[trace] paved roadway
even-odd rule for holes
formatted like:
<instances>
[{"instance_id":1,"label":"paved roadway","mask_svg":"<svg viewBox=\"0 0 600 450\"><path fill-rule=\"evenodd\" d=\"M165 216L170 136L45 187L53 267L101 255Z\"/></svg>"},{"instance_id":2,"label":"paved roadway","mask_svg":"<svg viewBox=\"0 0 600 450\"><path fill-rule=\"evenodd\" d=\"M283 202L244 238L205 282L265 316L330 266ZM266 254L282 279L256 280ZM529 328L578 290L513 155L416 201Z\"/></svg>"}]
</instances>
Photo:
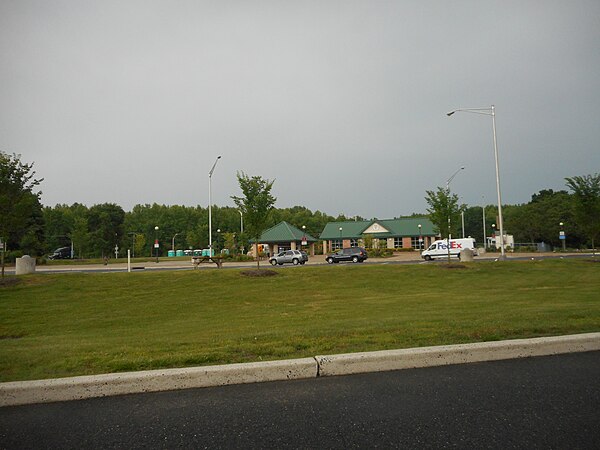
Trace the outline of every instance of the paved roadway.
<instances>
[{"instance_id":1,"label":"paved roadway","mask_svg":"<svg viewBox=\"0 0 600 450\"><path fill-rule=\"evenodd\" d=\"M13 449L28 448L306 448L529 448L600 449L600 352L585 353L337 377L144 394L61 403L0 408L0 448Z\"/></svg>"},{"instance_id":2,"label":"paved roadway","mask_svg":"<svg viewBox=\"0 0 600 450\"><path fill-rule=\"evenodd\" d=\"M101 264L45 265L35 267L37 273L72 273L77 272L81 273L98 272L127 272L127 263L116 263L105 266ZM146 270L153 271L186 270L194 270L191 262L179 260L171 260L166 257L160 259L159 263L152 262L132 263L133 272ZM393 257L387 258L371 258L361 264L435 264L446 263L445 259L427 262L421 259L418 253L401 253ZM592 253L570 253L566 254L554 253L517 253L507 256L511 260L547 259L570 258L587 258L592 257ZM223 268L252 268L256 266L256 262L227 262L223 264ZM306 266L328 265L325 260L323 255L315 255L310 258ZM498 258L498 254L489 253L483 256L476 257L474 261L490 261ZM305 266L294 266L290 264L276 266L275 269L291 268L300 269ZM199 270L216 269L216 264L202 264ZM14 267L8 267L5 272L10 275L14 275ZM272 268L266 260L261 262L261 267ZM334 266L342 266L355 263L346 263L334 264ZM453 258L452 262L459 262Z\"/></svg>"}]
</instances>

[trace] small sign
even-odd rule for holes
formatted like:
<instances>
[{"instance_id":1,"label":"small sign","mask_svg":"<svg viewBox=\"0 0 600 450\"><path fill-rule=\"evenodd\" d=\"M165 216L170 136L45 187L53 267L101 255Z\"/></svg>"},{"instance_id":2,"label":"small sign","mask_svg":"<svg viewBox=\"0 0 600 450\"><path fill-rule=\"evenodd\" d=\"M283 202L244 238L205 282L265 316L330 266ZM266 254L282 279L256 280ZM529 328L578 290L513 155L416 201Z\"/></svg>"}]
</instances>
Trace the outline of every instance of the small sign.
<instances>
[{"instance_id":1,"label":"small sign","mask_svg":"<svg viewBox=\"0 0 600 450\"><path fill-rule=\"evenodd\" d=\"M565 236L565 232L564 231L560 231L559 234L561 236Z\"/></svg>"},{"instance_id":2,"label":"small sign","mask_svg":"<svg viewBox=\"0 0 600 450\"><path fill-rule=\"evenodd\" d=\"M560 240L564 240L566 239L566 235L565 234L561 234L559 237Z\"/></svg>"},{"instance_id":3,"label":"small sign","mask_svg":"<svg viewBox=\"0 0 600 450\"><path fill-rule=\"evenodd\" d=\"M154 248L159 248L159 243L158 239L156 239L154 244Z\"/></svg>"},{"instance_id":4,"label":"small sign","mask_svg":"<svg viewBox=\"0 0 600 450\"><path fill-rule=\"evenodd\" d=\"M307 245L307 237L305 236L302 237L301 245L303 245L303 246Z\"/></svg>"}]
</instances>

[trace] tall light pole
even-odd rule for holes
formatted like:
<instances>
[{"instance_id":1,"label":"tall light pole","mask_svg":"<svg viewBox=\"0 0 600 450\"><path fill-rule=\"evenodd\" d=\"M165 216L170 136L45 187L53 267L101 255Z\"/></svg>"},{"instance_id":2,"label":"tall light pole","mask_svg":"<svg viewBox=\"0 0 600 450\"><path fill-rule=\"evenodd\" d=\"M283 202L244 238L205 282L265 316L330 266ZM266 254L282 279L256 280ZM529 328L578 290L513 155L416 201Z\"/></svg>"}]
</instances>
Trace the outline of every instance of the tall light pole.
<instances>
[{"instance_id":1,"label":"tall light pole","mask_svg":"<svg viewBox=\"0 0 600 450\"><path fill-rule=\"evenodd\" d=\"M181 233L177 233L173 236L172 241L172 251L175 252L174 241L175 243L175 237Z\"/></svg>"},{"instance_id":2,"label":"tall light pole","mask_svg":"<svg viewBox=\"0 0 600 450\"><path fill-rule=\"evenodd\" d=\"M141 233L135 232L129 232L126 234L131 235L132 235L132 257L135 258L135 238L139 233L141 236Z\"/></svg>"},{"instance_id":3,"label":"tall light pole","mask_svg":"<svg viewBox=\"0 0 600 450\"><path fill-rule=\"evenodd\" d=\"M238 211L240 215L240 231L242 235L244 231L243 226L243 214L241 210L238 210Z\"/></svg>"},{"instance_id":4,"label":"tall light pole","mask_svg":"<svg viewBox=\"0 0 600 450\"><path fill-rule=\"evenodd\" d=\"M213 256L212 245L212 175L218 162L222 155L219 155L216 159L209 173L209 248L210 256Z\"/></svg>"},{"instance_id":5,"label":"tall light pole","mask_svg":"<svg viewBox=\"0 0 600 450\"><path fill-rule=\"evenodd\" d=\"M342 232L343 228L341 227L339 227L340 237L340 247L338 248L343 248Z\"/></svg>"},{"instance_id":6,"label":"tall light pole","mask_svg":"<svg viewBox=\"0 0 600 450\"><path fill-rule=\"evenodd\" d=\"M448 206L449 208L450 196L450 183L459 172L466 167L462 166L457 170L455 171L451 177L447 180L446 185L446 193L448 201ZM451 213L448 209L448 228L447 249L448 261L450 264L450 250L451 228Z\"/></svg>"},{"instance_id":7,"label":"tall light pole","mask_svg":"<svg viewBox=\"0 0 600 450\"><path fill-rule=\"evenodd\" d=\"M559 237L562 242L563 252L566 251L566 237L563 226L564 226L564 223L562 222L559 223L560 226Z\"/></svg>"},{"instance_id":8,"label":"tall light pole","mask_svg":"<svg viewBox=\"0 0 600 450\"><path fill-rule=\"evenodd\" d=\"M419 249L422 250L423 246L422 228L422 224L418 224L419 234Z\"/></svg>"},{"instance_id":9,"label":"tall light pole","mask_svg":"<svg viewBox=\"0 0 600 450\"><path fill-rule=\"evenodd\" d=\"M495 109L494 104L489 107L479 108L466 108L456 109L447 113L448 117L452 115L456 112L464 112L478 114L487 115L492 117L493 139L495 160L496 182L498 202L498 218L500 233L501 259L505 259L504 231L503 226L502 207L500 183L498 154L496 134Z\"/></svg>"},{"instance_id":10,"label":"tall light pole","mask_svg":"<svg viewBox=\"0 0 600 450\"><path fill-rule=\"evenodd\" d=\"M155 231L155 243L154 245L156 253L156 263L160 262L159 261L158 252L159 246L158 237L158 233L159 227L157 226L154 227Z\"/></svg>"},{"instance_id":11,"label":"tall light pole","mask_svg":"<svg viewBox=\"0 0 600 450\"><path fill-rule=\"evenodd\" d=\"M483 228L483 232L484 248L487 249L486 229L485 209L485 198L486 197L482 196L482 214Z\"/></svg>"}]
</instances>

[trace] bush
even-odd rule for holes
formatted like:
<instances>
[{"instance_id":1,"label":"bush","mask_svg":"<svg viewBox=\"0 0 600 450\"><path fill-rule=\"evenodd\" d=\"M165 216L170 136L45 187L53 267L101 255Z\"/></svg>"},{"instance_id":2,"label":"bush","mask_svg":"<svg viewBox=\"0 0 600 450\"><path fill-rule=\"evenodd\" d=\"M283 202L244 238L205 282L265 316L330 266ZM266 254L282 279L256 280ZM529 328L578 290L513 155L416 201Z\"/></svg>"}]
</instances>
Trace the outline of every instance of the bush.
<instances>
[{"instance_id":1,"label":"bush","mask_svg":"<svg viewBox=\"0 0 600 450\"><path fill-rule=\"evenodd\" d=\"M389 257L393 256L394 250L395 249L391 249L385 248L383 249L371 249L367 250L369 257L373 257L382 258Z\"/></svg>"}]
</instances>

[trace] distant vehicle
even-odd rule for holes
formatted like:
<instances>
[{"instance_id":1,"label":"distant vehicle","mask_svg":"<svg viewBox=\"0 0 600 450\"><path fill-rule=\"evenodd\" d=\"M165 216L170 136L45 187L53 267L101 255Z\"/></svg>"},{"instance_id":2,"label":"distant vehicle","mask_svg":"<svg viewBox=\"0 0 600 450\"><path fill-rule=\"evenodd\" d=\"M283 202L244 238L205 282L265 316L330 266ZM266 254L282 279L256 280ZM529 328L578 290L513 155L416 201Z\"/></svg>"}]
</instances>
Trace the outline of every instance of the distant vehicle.
<instances>
[{"instance_id":1,"label":"distant vehicle","mask_svg":"<svg viewBox=\"0 0 600 450\"><path fill-rule=\"evenodd\" d=\"M48 256L48 259L54 260L63 259L71 259L71 247L62 247L57 249L53 252L53 253Z\"/></svg>"},{"instance_id":2,"label":"distant vehicle","mask_svg":"<svg viewBox=\"0 0 600 450\"><path fill-rule=\"evenodd\" d=\"M269 258L269 261L273 266L278 265L282 265L286 263L291 263L295 265L301 264L305 264L306 261L308 261L308 255L304 252L296 250L287 250L281 252L276 255Z\"/></svg>"},{"instance_id":3,"label":"distant vehicle","mask_svg":"<svg viewBox=\"0 0 600 450\"><path fill-rule=\"evenodd\" d=\"M475 241L473 238L465 238L461 239L450 239L449 244L450 248L448 252L448 239L434 241L429 248L425 250L421 253L421 257L428 261L437 258L447 258L449 252L451 257L456 257L460 259L460 252L465 249L469 249L473 251L474 256L477 256L477 251Z\"/></svg>"},{"instance_id":4,"label":"distant vehicle","mask_svg":"<svg viewBox=\"0 0 600 450\"><path fill-rule=\"evenodd\" d=\"M338 263L341 261L351 261L355 263L362 262L368 259L368 255L365 249L361 247L353 247L349 248L345 248L337 251L337 252L326 255L326 260L328 264Z\"/></svg>"}]
</instances>

